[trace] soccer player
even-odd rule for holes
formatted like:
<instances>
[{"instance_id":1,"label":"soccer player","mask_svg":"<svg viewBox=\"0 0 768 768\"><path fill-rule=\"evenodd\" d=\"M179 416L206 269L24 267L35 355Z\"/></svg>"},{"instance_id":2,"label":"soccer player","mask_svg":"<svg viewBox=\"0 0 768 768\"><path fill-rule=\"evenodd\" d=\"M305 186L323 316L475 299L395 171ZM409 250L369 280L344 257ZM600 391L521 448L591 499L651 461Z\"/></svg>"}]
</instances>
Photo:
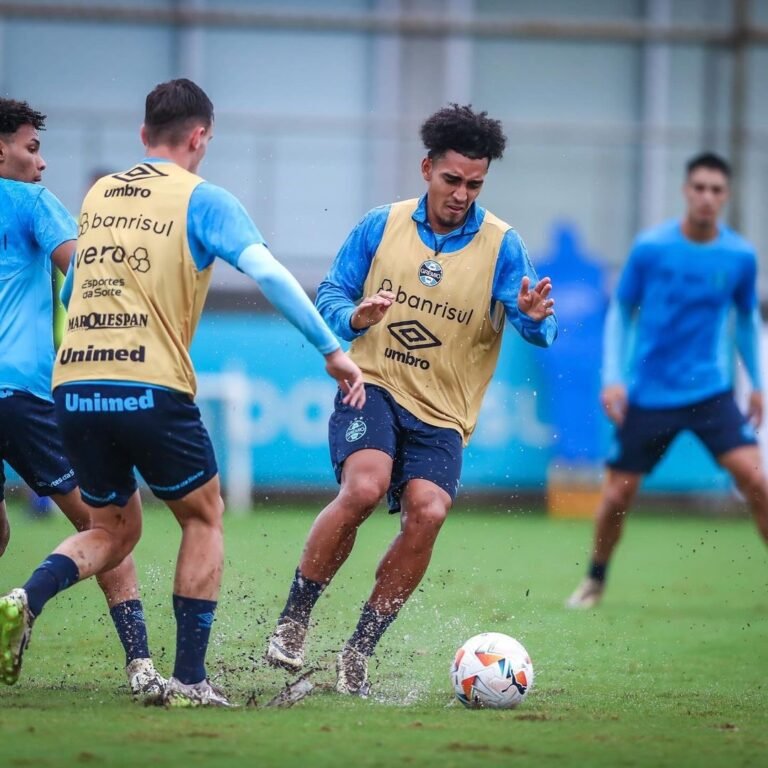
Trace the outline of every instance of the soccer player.
<instances>
[{"instance_id":1,"label":"soccer player","mask_svg":"<svg viewBox=\"0 0 768 768\"><path fill-rule=\"evenodd\" d=\"M427 186L424 196L376 208L366 214L348 237L318 291L317 306L337 334L352 342L351 356L362 368L369 394L362 414L352 410L338 397L329 430L331 457L341 491L313 523L283 611L267 648L267 661L290 670L301 669L310 614L317 600L351 552L358 529L387 493L390 512L400 512L400 530L379 564L372 593L365 604L356 629L337 657L337 689L340 693L368 695L367 667L377 643L421 580L429 564L434 542L455 498L459 483L463 447L473 432L482 399L496 364L506 317L527 342L547 348L557 334L550 278L538 279L518 233L476 202L492 160L501 158L506 142L500 122L456 103L430 116L420 129L427 152L420 169Z\"/></svg>"},{"instance_id":2,"label":"soccer player","mask_svg":"<svg viewBox=\"0 0 768 768\"><path fill-rule=\"evenodd\" d=\"M34 618L55 594L79 581L113 567L132 551L141 534L141 505L133 468L140 472L155 495L167 502L182 531L174 583L173 604L177 627L175 668L163 695L166 704L176 706L229 706L228 698L207 680L205 657L217 603L223 564L222 502L214 451L193 399L196 383L189 351L217 256L256 280L266 295L326 358L326 369L344 391L341 400L353 410L365 402L362 374L345 353L295 279L273 257L244 208L230 193L199 178L197 171L214 132L213 107L207 95L192 81L180 79L158 85L147 97L142 137L147 157L128 170L102 178L88 192L80 215L76 257L62 293L69 307L68 325L54 368L54 399L67 453L72 459L92 520L92 528L67 539L39 567L22 587L0 599L0 668L11 682L17 677Z\"/></svg>"},{"instance_id":3,"label":"soccer player","mask_svg":"<svg viewBox=\"0 0 768 768\"><path fill-rule=\"evenodd\" d=\"M590 608L598 604L604 593L608 564L621 535L626 516L644 476L653 470L679 431L691 430L731 477L748 502L761 535L768 543L768 489L755 434L763 416L759 354L759 320L756 290L756 252L750 243L718 220L728 198L730 169L725 159L706 152L688 161L683 189L686 205L685 215L638 236L624 268L606 320L601 402L616 429L596 518L592 555L587 576L565 603L571 608ZM752 384L747 415L740 413L733 396L733 352L737 350Z\"/></svg>"},{"instance_id":4,"label":"soccer player","mask_svg":"<svg viewBox=\"0 0 768 768\"><path fill-rule=\"evenodd\" d=\"M82 501L74 471L66 455L57 426L51 392L51 376L54 360L51 261L66 274L75 245L76 223L57 198L39 183L46 165L40 152L40 132L45 126L45 116L24 102L0 98L0 556L8 545L10 532L3 492L5 479L1 465L5 459L38 495L51 497L78 531L89 528L89 509ZM160 695L165 681L154 669L149 650L142 606L139 596L133 559L129 556L98 577L126 655L126 671L133 696L147 701ZM4 682L15 682L14 672L0 665L0 675Z\"/></svg>"}]
</instances>

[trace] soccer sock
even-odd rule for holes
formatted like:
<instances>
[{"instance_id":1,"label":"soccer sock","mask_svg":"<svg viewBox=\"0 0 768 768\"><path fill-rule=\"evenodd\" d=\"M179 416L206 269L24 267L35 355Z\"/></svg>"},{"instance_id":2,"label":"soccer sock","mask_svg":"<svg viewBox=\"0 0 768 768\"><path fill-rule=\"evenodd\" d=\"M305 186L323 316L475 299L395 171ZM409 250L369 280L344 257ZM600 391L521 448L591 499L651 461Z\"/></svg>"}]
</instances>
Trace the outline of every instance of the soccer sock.
<instances>
[{"instance_id":1,"label":"soccer sock","mask_svg":"<svg viewBox=\"0 0 768 768\"><path fill-rule=\"evenodd\" d=\"M327 585L323 583L310 580L301 575L299 568L297 568L293 580L286 605L283 611L280 615L280 619L289 618L305 627L309 624L310 615L317 601Z\"/></svg>"},{"instance_id":2,"label":"soccer sock","mask_svg":"<svg viewBox=\"0 0 768 768\"><path fill-rule=\"evenodd\" d=\"M396 618L397 613L385 615L379 613L367 602L363 608L360 619L354 632L347 644L366 656L371 656L376 646L387 629Z\"/></svg>"},{"instance_id":3,"label":"soccer sock","mask_svg":"<svg viewBox=\"0 0 768 768\"><path fill-rule=\"evenodd\" d=\"M206 679L205 658L208 645L211 627L213 623L217 602L213 601L179 596L173 594L173 604L177 625L177 635L176 656L173 677L185 684L194 684Z\"/></svg>"},{"instance_id":4,"label":"soccer sock","mask_svg":"<svg viewBox=\"0 0 768 768\"><path fill-rule=\"evenodd\" d=\"M28 606L34 617L39 616L45 604L57 594L77 582L79 578L79 570L75 562L66 555L58 554L50 554L37 568L23 587L27 594Z\"/></svg>"},{"instance_id":5,"label":"soccer sock","mask_svg":"<svg viewBox=\"0 0 768 768\"><path fill-rule=\"evenodd\" d=\"M593 560L590 565L588 576L600 582L605 582L608 563L598 563Z\"/></svg>"},{"instance_id":6,"label":"soccer sock","mask_svg":"<svg viewBox=\"0 0 768 768\"><path fill-rule=\"evenodd\" d=\"M114 606L109 610L120 640L126 655L126 666L135 659L144 658L149 658L148 638L142 604L139 599L125 601Z\"/></svg>"}]
</instances>

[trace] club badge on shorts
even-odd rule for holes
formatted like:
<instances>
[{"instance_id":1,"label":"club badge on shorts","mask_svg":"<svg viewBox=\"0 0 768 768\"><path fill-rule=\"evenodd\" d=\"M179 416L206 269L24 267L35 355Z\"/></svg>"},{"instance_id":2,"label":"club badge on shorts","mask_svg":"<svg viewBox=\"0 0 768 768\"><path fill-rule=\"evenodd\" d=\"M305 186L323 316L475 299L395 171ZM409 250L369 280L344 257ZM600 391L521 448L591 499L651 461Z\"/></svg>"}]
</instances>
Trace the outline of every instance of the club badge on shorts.
<instances>
[{"instance_id":1,"label":"club badge on shorts","mask_svg":"<svg viewBox=\"0 0 768 768\"><path fill-rule=\"evenodd\" d=\"M354 442L362 438L367 433L367 426L362 418L358 417L351 422L347 428L345 436L347 442Z\"/></svg>"}]
</instances>

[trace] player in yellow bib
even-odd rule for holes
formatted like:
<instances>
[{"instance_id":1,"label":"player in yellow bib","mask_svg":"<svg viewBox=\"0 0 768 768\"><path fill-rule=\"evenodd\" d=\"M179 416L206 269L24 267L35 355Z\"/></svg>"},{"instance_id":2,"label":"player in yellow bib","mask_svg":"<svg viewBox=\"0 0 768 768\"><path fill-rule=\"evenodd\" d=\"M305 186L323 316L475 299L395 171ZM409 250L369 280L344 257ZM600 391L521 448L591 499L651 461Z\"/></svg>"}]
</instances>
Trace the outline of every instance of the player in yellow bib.
<instances>
[{"instance_id":1,"label":"player in yellow bib","mask_svg":"<svg viewBox=\"0 0 768 768\"><path fill-rule=\"evenodd\" d=\"M317 306L337 334L352 341L351 356L362 368L368 397L363 412L353 411L339 398L329 427L332 460L341 487L338 497L319 514L310 532L284 610L268 645L267 660L290 670L301 669L311 609L352 550L357 530L386 493L391 511L401 513L401 529L378 565L374 587L353 634L337 658L337 691L361 695L368 693L367 663L383 633L420 582L428 566L436 537L453 503L459 484L462 448L472 434L484 394L496 365L506 318L532 344L549 347L557 333L549 278L538 279L516 230L476 203L491 161L501 157L506 142L499 121L455 104L431 116L420 129L427 153L420 167L428 188L425 196L371 210L350 234L318 292Z\"/></svg>"},{"instance_id":2,"label":"player in yellow bib","mask_svg":"<svg viewBox=\"0 0 768 768\"><path fill-rule=\"evenodd\" d=\"M196 173L213 133L213 106L205 93L190 80L180 79L159 85L147 97L142 137L147 156L132 168L99 179L87 194L80 216L77 249L62 295L70 313L54 371L54 397L58 422L92 519L92 529L67 539L47 558L23 586L0 599L0 657L16 679L34 618L49 599L66 587L118 564L135 547L141 532L141 505L134 472L138 469L155 495L167 503L183 531L172 595L178 634L174 672L164 691L164 701L170 706L229 706L228 697L209 683L204 661L217 603L223 563L222 500L212 444L193 399L196 385L189 349L207 292L214 260L220 257L257 281L267 297L326 358L326 369L343 390L342 401L357 409L366 401L361 370L349 359L295 279L274 259L247 213L233 195L199 177Z\"/></svg>"}]
</instances>

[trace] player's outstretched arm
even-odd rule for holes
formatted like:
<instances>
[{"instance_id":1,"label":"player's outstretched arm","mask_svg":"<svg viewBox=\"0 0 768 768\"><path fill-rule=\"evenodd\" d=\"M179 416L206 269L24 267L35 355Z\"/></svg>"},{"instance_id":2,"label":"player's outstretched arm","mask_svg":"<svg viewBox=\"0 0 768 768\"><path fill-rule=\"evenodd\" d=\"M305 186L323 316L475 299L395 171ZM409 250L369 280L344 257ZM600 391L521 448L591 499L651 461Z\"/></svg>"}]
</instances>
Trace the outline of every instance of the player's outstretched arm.
<instances>
[{"instance_id":1,"label":"player's outstretched arm","mask_svg":"<svg viewBox=\"0 0 768 768\"><path fill-rule=\"evenodd\" d=\"M275 259L264 244L250 246L243 251L238 260L237 267L256 281L266 297L326 358L326 370L339 384L344 394L344 402L359 408L365 403L365 396L361 372L356 364L340 349L340 345L294 276Z\"/></svg>"}]
</instances>

